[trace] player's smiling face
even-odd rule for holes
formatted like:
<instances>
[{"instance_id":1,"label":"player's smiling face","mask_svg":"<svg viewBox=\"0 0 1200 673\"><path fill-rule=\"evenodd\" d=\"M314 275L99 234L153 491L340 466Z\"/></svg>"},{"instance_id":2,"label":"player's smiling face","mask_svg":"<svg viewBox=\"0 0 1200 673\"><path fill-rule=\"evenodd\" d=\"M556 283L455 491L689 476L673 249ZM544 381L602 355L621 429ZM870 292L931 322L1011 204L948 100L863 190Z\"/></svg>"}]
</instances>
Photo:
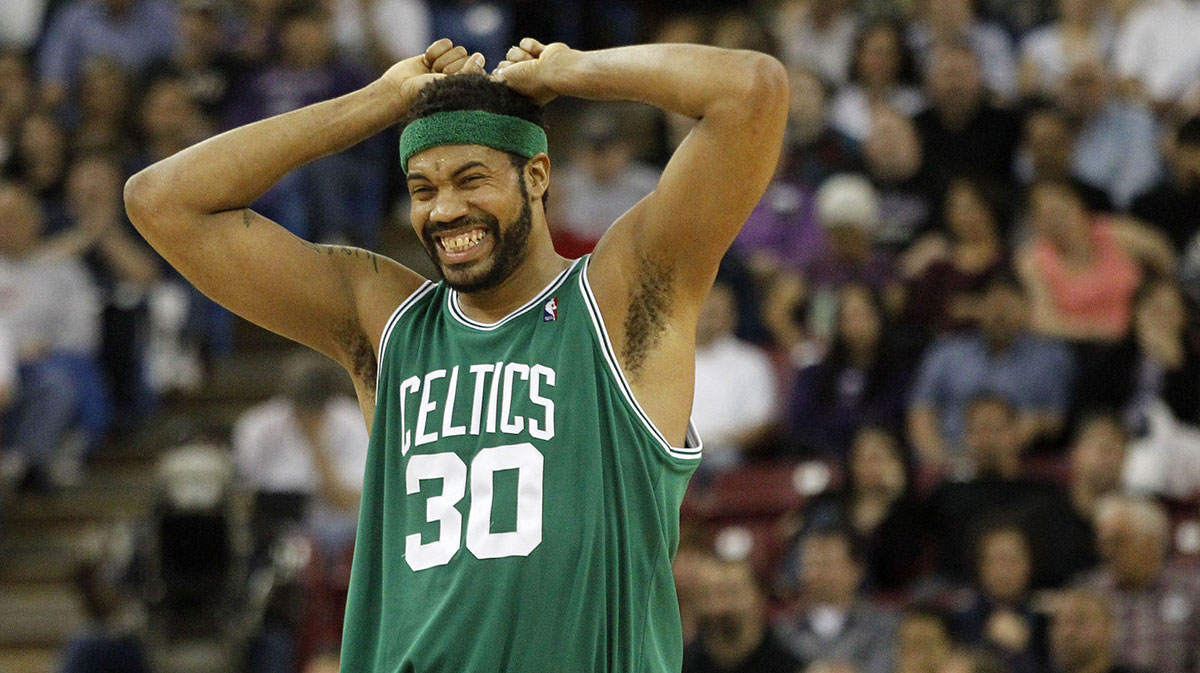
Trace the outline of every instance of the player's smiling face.
<instances>
[{"instance_id":1,"label":"player's smiling face","mask_svg":"<svg viewBox=\"0 0 1200 673\"><path fill-rule=\"evenodd\" d=\"M521 172L514 167L508 154L491 148L474 145L451 145L432 148L413 156L408 165L407 184L411 198L411 223L449 286L461 292L478 292L496 287L516 269L524 258L532 222L529 198Z\"/></svg>"}]
</instances>

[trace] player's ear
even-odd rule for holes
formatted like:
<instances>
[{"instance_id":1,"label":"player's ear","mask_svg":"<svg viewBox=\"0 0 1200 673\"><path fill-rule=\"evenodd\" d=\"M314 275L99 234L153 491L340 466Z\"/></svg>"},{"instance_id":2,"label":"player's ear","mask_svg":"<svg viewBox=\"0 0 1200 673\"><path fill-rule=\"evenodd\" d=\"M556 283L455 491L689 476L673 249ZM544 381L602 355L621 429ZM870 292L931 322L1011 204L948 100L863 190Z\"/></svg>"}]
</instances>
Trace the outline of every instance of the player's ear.
<instances>
[{"instance_id":1,"label":"player's ear","mask_svg":"<svg viewBox=\"0 0 1200 673\"><path fill-rule=\"evenodd\" d=\"M528 193L531 200L539 201L549 188L550 159L545 153L540 153L529 159L524 169Z\"/></svg>"}]
</instances>

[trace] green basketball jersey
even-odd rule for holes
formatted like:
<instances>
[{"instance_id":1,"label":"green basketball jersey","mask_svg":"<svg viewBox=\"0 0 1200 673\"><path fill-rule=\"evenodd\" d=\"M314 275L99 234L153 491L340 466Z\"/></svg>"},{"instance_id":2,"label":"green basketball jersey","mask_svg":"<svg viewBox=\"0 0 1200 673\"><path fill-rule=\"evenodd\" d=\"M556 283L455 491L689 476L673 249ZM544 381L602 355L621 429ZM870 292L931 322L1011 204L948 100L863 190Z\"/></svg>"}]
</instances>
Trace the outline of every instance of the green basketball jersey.
<instances>
[{"instance_id":1,"label":"green basketball jersey","mask_svg":"<svg viewBox=\"0 0 1200 673\"><path fill-rule=\"evenodd\" d=\"M689 478L700 457L699 441L690 425L685 449L672 447L639 407L618 365L587 280L586 258L578 260L525 306L493 325L474 322L461 311L457 293L442 284L426 284L397 309L382 334L377 395L345 623L341 670L345 673L679 673L682 656L681 627L671 568L678 541L678 511ZM681 377L693 363L681 363Z\"/></svg>"}]
</instances>

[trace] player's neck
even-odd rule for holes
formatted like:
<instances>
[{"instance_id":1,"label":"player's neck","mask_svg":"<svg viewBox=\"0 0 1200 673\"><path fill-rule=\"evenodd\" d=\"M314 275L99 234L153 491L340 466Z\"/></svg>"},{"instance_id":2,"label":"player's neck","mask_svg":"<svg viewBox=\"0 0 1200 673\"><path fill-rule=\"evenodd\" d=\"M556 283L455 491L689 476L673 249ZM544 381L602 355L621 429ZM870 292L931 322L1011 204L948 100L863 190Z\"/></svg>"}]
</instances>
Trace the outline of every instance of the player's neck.
<instances>
[{"instance_id":1,"label":"player's neck","mask_svg":"<svg viewBox=\"0 0 1200 673\"><path fill-rule=\"evenodd\" d=\"M459 304L466 316L473 320L485 323L492 323L500 320L522 306L544 289L565 269L570 265L570 261L557 254L549 236L532 237L529 246L529 253L513 273L498 286L489 290L459 295Z\"/></svg>"}]
</instances>

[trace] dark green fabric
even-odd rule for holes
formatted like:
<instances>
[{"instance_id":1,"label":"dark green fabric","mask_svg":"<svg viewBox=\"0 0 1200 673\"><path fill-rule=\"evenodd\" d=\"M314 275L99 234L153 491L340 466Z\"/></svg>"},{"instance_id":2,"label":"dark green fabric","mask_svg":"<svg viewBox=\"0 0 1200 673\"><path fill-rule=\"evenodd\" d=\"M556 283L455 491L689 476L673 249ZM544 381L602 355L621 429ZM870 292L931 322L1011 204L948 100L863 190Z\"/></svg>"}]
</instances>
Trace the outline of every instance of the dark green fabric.
<instances>
[{"instance_id":1,"label":"dark green fabric","mask_svg":"<svg viewBox=\"0 0 1200 673\"><path fill-rule=\"evenodd\" d=\"M407 126L402 133L400 144L401 165L407 175L410 157L431 148L446 145L480 145L515 154L528 158L549 151L545 131L534 123L515 117L476 110L457 110L437 113L418 119Z\"/></svg>"}]
</instances>

